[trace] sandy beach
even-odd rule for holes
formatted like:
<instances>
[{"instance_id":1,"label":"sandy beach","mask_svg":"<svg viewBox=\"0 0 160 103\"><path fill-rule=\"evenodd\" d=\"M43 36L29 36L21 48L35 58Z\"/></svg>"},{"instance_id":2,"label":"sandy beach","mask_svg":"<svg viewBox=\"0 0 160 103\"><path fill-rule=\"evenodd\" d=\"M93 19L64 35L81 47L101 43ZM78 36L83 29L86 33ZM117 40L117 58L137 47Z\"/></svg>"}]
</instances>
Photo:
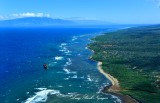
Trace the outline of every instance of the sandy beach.
<instances>
[{"instance_id":1,"label":"sandy beach","mask_svg":"<svg viewBox=\"0 0 160 103\"><path fill-rule=\"evenodd\" d=\"M105 87L103 91L106 92L110 93L117 96L121 98L122 102L123 103L138 103L136 100L127 95L123 95L118 92L121 90L119 83L119 81L115 78L109 74L105 72L104 71L102 68L102 62L98 62L97 65L97 67L100 73L102 73L106 78L110 80L112 84L111 85L110 87Z\"/></svg>"},{"instance_id":2,"label":"sandy beach","mask_svg":"<svg viewBox=\"0 0 160 103\"><path fill-rule=\"evenodd\" d=\"M110 92L116 92L120 91L120 88L118 80L109 74L105 72L104 71L102 68L102 62L98 62L98 64L97 64L99 72L103 74L105 77L111 81L112 85L108 90Z\"/></svg>"}]
</instances>

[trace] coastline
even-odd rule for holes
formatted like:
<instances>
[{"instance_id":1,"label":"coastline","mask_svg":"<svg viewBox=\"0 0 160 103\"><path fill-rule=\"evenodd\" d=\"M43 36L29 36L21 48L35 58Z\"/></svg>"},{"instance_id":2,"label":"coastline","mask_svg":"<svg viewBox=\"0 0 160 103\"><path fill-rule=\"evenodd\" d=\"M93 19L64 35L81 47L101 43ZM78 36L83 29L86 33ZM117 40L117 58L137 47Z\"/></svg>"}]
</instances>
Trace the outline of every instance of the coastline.
<instances>
[{"instance_id":1,"label":"coastline","mask_svg":"<svg viewBox=\"0 0 160 103\"><path fill-rule=\"evenodd\" d=\"M128 96L134 100L140 103L142 102L147 103L151 103L154 101L155 103L159 103L160 99L160 85L159 80L160 82L158 67L159 69L159 62L158 64L159 59L158 50L159 50L159 46L157 43L160 39L158 38L159 36L160 25L148 26L150 25L146 26L139 26L127 29L122 29L116 30L112 32L107 32L102 35L97 36L91 39L94 41L88 45L88 48L94 51L94 52L91 57L91 59L97 62L103 62L101 69L103 69L104 72L109 74L118 79L120 88L120 91L114 92L116 91L111 91L111 93L119 94L123 95L123 97L127 95ZM114 83L111 81L109 85L109 86L104 87L103 91L102 92L106 93L110 91L113 86ZM146 53L144 52L148 50L150 50L151 51ZM139 45L140 42L143 45ZM153 58L151 59L145 59L147 58ZM146 39L146 38L151 38L147 40ZM147 33L151 34L153 35L147 35L149 34ZM108 45L112 45L113 46L108 46ZM111 80L113 79L107 78ZM129 103L131 102L127 102L125 103ZM100 72L103 74L105 73Z\"/></svg>"},{"instance_id":2,"label":"coastline","mask_svg":"<svg viewBox=\"0 0 160 103\"><path fill-rule=\"evenodd\" d=\"M121 89L119 83L119 81L111 75L105 72L102 68L102 62L98 61L97 65L98 71L102 74L108 79L111 81L111 85L106 87L104 87L103 92L106 92L112 94L121 98L122 103L138 103L138 101L137 101L133 98L127 95L123 95L119 93Z\"/></svg>"},{"instance_id":3,"label":"coastline","mask_svg":"<svg viewBox=\"0 0 160 103\"><path fill-rule=\"evenodd\" d=\"M111 81L111 87L107 90L110 92L116 92L120 91L119 81L115 78L109 74L105 72L104 71L102 68L102 62L99 62L97 63L98 71L104 75L105 77Z\"/></svg>"}]
</instances>

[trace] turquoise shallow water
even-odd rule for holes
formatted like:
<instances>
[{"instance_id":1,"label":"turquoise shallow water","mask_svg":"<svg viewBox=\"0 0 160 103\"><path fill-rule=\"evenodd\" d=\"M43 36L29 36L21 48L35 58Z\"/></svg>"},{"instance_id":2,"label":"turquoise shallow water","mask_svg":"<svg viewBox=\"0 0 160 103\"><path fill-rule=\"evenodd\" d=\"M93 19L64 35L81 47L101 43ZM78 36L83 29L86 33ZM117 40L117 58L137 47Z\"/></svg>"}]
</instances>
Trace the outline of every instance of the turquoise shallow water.
<instances>
[{"instance_id":1,"label":"turquoise shallow water","mask_svg":"<svg viewBox=\"0 0 160 103\"><path fill-rule=\"evenodd\" d=\"M0 63L1 61L0 70L0 79L1 83L0 88L0 98L3 103L39 103L43 102L52 103L75 103L73 102L82 103L86 103L90 102L95 103L117 103L121 102L119 98L111 95L102 93L101 91L103 87L108 85L111 83L103 75L98 72L97 67L97 63L88 59L92 54L92 52L86 48L87 44L91 42L89 39L98 35L103 31L109 31L108 29L104 29L86 28L88 29L80 28L71 28L73 29L65 28L0 28L0 46L3 48L0 52ZM42 65L46 62L49 66L49 70L44 70Z\"/></svg>"}]
</instances>

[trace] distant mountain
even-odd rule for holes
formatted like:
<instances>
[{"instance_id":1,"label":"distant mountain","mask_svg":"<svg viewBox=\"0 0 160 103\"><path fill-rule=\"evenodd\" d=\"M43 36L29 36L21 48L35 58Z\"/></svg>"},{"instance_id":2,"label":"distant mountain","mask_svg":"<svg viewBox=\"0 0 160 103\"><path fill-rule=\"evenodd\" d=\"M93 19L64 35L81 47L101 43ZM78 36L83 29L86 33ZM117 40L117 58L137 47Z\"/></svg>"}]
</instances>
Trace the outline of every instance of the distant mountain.
<instances>
[{"instance_id":1,"label":"distant mountain","mask_svg":"<svg viewBox=\"0 0 160 103\"><path fill-rule=\"evenodd\" d=\"M68 25L72 25L76 24L72 21L60 19L55 19L44 17L28 17L24 18L19 18L15 19L7 20L0 21L0 26L53 26Z\"/></svg>"},{"instance_id":2,"label":"distant mountain","mask_svg":"<svg viewBox=\"0 0 160 103\"><path fill-rule=\"evenodd\" d=\"M24 27L29 26L90 26L97 25L95 26L100 25L111 25L112 23L105 22L96 20L68 20L60 19L56 19L45 17L27 17L25 18L19 18L15 19L7 20L0 21L0 27L4 27L8 26L6 27L11 26L9 27L18 26L26 26Z\"/></svg>"},{"instance_id":3,"label":"distant mountain","mask_svg":"<svg viewBox=\"0 0 160 103\"><path fill-rule=\"evenodd\" d=\"M78 23L80 25L113 25L114 23L102 21L96 20L74 20L74 22Z\"/></svg>"}]
</instances>

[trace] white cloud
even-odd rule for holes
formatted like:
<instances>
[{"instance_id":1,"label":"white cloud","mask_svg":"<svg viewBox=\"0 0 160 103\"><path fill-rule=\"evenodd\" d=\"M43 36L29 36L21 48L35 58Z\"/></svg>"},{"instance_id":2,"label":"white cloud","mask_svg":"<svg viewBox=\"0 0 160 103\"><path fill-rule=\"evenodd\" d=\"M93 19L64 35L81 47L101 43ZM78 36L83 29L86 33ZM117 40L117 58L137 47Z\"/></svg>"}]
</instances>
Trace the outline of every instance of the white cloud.
<instances>
[{"instance_id":1,"label":"white cloud","mask_svg":"<svg viewBox=\"0 0 160 103\"><path fill-rule=\"evenodd\" d=\"M11 16L15 17L16 18L30 17L50 17L50 14L39 13L35 13L27 12L26 13L12 14Z\"/></svg>"},{"instance_id":2,"label":"white cloud","mask_svg":"<svg viewBox=\"0 0 160 103\"><path fill-rule=\"evenodd\" d=\"M24 13L18 13L7 15L0 15L0 20L6 20L18 18L31 17L51 17L50 14L40 13L35 13L28 12Z\"/></svg>"}]
</instances>

